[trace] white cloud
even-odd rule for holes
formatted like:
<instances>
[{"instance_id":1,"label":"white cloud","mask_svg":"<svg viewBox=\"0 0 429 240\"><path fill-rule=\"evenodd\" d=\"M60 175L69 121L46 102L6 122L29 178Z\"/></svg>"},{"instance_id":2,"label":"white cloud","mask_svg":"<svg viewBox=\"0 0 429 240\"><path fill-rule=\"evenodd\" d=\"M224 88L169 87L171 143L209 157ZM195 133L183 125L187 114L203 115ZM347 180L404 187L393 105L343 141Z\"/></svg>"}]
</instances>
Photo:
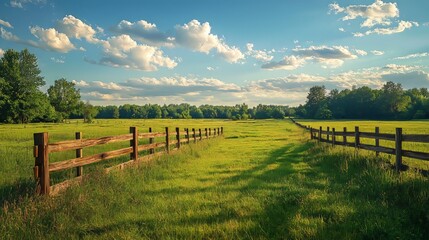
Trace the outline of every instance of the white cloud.
<instances>
[{"instance_id":1,"label":"white cloud","mask_svg":"<svg viewBox=\"0 0 429 240\"><path fill-rule=\"evenodd\" d=\"M382 68L385 70L392 70L396 72L406 72L413 71L420 68L421 67L416 66L404 65L393 64L389 64Z\"/></svg>"},{"instance_id":2,"label":"white cloud","mask_svg":"<svg viewBox=\"0 0 429 240\"><path fill-rule=\"evenodd\" d=\"M371 54L378 56L382 55L385 53L382 51L374 50L370 52L373 53Z\"/></svg>"},{"instance_id":3,"label":"white cloud","mask_svg":"<svg viewBox=\"0 0 429 240\"><path fill-rule=\"evenodd\" d=\"M19 37L18 37L10 32L9 32L2 27L0 27L0 36L4 39L9 41L13 41L18 42L20 41Z\"/></svg>"},{"instance_id":4,"label":"white cloud","mask_svg":"<svg viewBox=\"0 0 429 240\"><path fill-rule=\"evenodd\" d=\"M244 55L237 47L233 46L229 46L225 43L223 39L220 39L217 35L211 34L211 25L207 22L201 24L198 20L193 20L188 23L181 26L175 26L176 35L175 39L176 43L182 46L190 49L196 51L208 54L212 50L216 50L217 54L226 60L227 62L234 63L238 62L240 60L244 59Z\"/></svg>"},{"instance_id":5,"label":"white cloud","mask_svg":"<svg viewBox=\"0 0 429 240\"><path fill-rule=\"evenodd\" d=\"M414 58L427 57L429 56L429 52L425 52L421 53L417 53L404 56L393 58L396 60L402 60Z\"/></svg>"},{"instance_id":6,"label":"white cloud","mask_svg":"<svg viewBox=\"0 0 429 240\"><path fill-rule=\"evenodd\" d=\"M345 32L345 30L346 29L342 28L337 29L342 32Z\"/></svg>"},{"instance_id":7,"label":"white cloud","mask_svg":"<svg viewBox=\"0 0 429 240\"><path fill-rule=\"evenodd\" d=\"M75 47L70 41L68 37L63 33L59 33L56 29L52 28L46 29L36 26L37 27L32 27L31 26L30 31L35 37L39 39L38 47L48 50L65 53L69 52L71 50L75 49Z\"/></svg>"},{"instance_id":8,"label":"white cloud","mask_svg":"<svg viewBox=\"0 0 429 240\"><path fill-rule=\"evenodd\" d=\"M346 7L342 7L335 3L329 5L330 10L336 14L343 13L346 15L341 19L344 21L355 19L359 17L365 19L363 23L361 23L361 27L372 27L376 25L391 25L391 18L399 17L399 10L396 3L385 3L381 0L376 0L373 4L369 5L351 5Z\"/></svg>"},{"instance_id":9,"label":"white cloud","mask_svg":"<svg viewBox=\"0 0 429 240\"><path fill-rule=\"evenodd\" d=\"M305 60L296 56L292 55L293 56L285 56L282 61L276 62L270 62L266 64L262 65L263 70L264 69L273 70L293 70L298 68L304 65L305 64Z\"/></svg>"},{"instance_id":10,"label":"white cloud","mask_svg":"<svg viewBox=\"0 0 429 240\"><path fill-rule=\"evenodd\" d=\"M361 56L366 56L368 53L366 51L357 49L358 50L355 50L356 53Z\"/></svg>"},{"instance_id":11,"label":"white cloud","mask_svg":"<svg viewBox=\"0 0 429 240\"><path fill-rule=\"evenodd\" d=\"M259 61L266 62L272 61L273 57L272 55L269 55L268 51L264 50L253 50L254 44L250 43L247 43L246 46L247 50L246 55L250 56L254 58Z\"/></svg>"},{"instance_id":12,"label":"white cloud","mask_svg":"<svg viewBox=\"0 0 429 240\"><path fill-rule=\"evenodd\" d=\"M64 58L59 58L51 57L50 59L55 63L57 63L64 64L65 62Z\"/></svg>"},{"instance_id":13,"label":"white cloud","mask_svg":"<svg viewBox=\"0 0 429 240\"><path fill-rule=\"evenodd\" d=\"M163 51L156 47L139 44L127 35L119 35L121 36L110 37L107 41L103 41L102 45L103 45L105 56L97 63L104 65L116 67L120 67L130 69L136 69L146 71L154 71L161 67L173 68L177 66L177 63L172 59L164 55Z\"/></svg>"},{"instance_id":14,"label":"white cloud","mask_svg":"<svg viewBox=\"0 0 429 240\"><path fill-rule=\"evenodd\" d=\"M350 51L348 47L344 46L331 46L333 47L325 46L311 46L307 48L297 48L293 49L294 53L299 56L306 59L313 60L322 64L322 67L327 68L336 68L342 66L344 62L344 60L349 59L355 59L358 57ZM354 50L357 51L364 51L362 50Z\"/></svg>"},{"instance_id":15,"label":"white cloud","mask_svg":"<svg viewBox=\"0 0 429 240\"><path fill-rule=\"evenodd\" d=\"M1 19L0 20L0 25L2 25L9 28L13 28L13 26L8 22Z\"/></svg>"},{"instance_id":16,"label":"white cloud","mask_svg":"<svg viewBox=\"0 0 429 240\"><path fill-rule=\"evenodd\" d=\"M209 71L214 71L216 69L214 68L209 66L210 67L205 68Z\"/></svg>"},{"instance_id":17,"label":"white cloud","mask_svg":"<svg viewBox=\"0 0 429 240\"><path fill-rule=\"evenodd\" d=\"M118 25L112 28L112 32L113 31L120 34L125 34L129 35L135 39L147 44L157 46L163 46L174 47L174 38L166 36L166 35L158 30L156 25L152 23L142 20L135 22L130 22L123 19Z\"/></svg>"},{"instance_id":18,"label":"white cloud","mask_svg":"<svg viewBox=\"0 0 429 240\"><path fill-rule=\"evenodd\" d=\"M364 33L354 33L354 36L359 37L363 36L364 35L378 34L381 35L389 35L403 32L404 31L407 29L411 28L414 26L418 26L420 25L416 22L404 21L400 21L396 27L388 28L376 28L372 30L369 30Z\"/></svg>"},{"instance_id":19,"label":"white cloud","mask_svg":"<svg viewBox=\"0 0 429 240\"><path fill-rule=\"evenodd\" d=\"M33 4L37 5L46 4L47 0L12 0L10 1L10 5L11 7L20 8L24 8L24 5L29 4Z\"/></svg>"},{"instance_id":20,"label":"white cloud","mask_svg":"<svg viewBox=\"0 0 429 240\"><path fill-rule=\"evenodd\" d=\"M87 41L91 43L98 43L99 41L95 36L97 32L97 31L93 29L90 25L84 23L84 22L77 18L71 15L67 15L61 20L57 22L57 27L58 31L63 33L65 34L70 38L82 39L83 38Z\"/></svg>"}]
</instances>

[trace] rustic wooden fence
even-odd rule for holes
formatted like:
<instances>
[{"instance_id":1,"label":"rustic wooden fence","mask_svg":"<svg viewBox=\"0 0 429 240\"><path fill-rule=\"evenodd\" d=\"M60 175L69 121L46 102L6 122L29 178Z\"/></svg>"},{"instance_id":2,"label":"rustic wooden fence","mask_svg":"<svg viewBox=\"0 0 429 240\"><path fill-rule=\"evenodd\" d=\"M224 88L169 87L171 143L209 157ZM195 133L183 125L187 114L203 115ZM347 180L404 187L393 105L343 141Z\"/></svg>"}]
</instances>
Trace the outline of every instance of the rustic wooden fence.
<instances>
[{"instance_id":1,"label":"rustic wooden fence","mask_svg":"<svg viewBox=\"0 0 429 240\"><path fill-rule=\"evenodd\" d=\"M340 132L334 128L330 129L328 126L324 131L321 126L317 129L303 125L290 118L296 125L307 130L309 130L311 139L319 140L317 142L325 142L334 145L353 147L357 149L363 149L375 152L377 156L381 153L387 153L385 154L395 155L396 160L395 163L395 167L398 172L404 168L402 161L402 157L407 157L422 160L429 161L429 153L406 150L403 149L403 142L429 143L429 135L417 134L402 134L402 128L396 128L395 133L380 133L379 127L375 127L374 132L364 132L360 131L358 126L355 127L354 131L347 131L346 126ZM380 146L380 140L394 141L395 148ZM374 145L361 143L362 138L370 139L374 139ZM354 137L354 142L348 142L346 137ZM337 141L337 137L341 137L341 141Z\"/></svg>"},{"instance_id":2,"label":"rustic wooden fence","mask_svg":"<svg viewBox=\"0 0 429 240\"><path fill-rule=\"evenodd\" d=\"M43 195L56 194L70 186L78 183L82 180L83 172L83 166L129 154L131 160L109 168L104 169L108 172L115 169L122 169L132 164L147 160L180 148L182 144L199 141L223 135L223 127L219 128L190 129L186 127L183 132L177 127L174 132L170 132L168 127L165 128L165 132L153 132L151 127L147 133L139 133L137 127L130 127L130 133L117 136L111 136L92 139L84 139L81 132L76 132L74 140L63 141L54 143L49 143L49 136L47 132L34 134L34 154L35 160L34 175L37 182L37 187L36 192ZM110 151L88 156L83 156L83 149L88 147L124 141L130 141L130 147ZM50 184L50 173L68 169L76 168L76 177L57 184L52 186ZM49 157L50 153L67 151L76 150L76 158L57 162L49 163ZM149 139L149 144L139 145L139 139ZM165 141L161 142L155 142L155 138L165 137ZM139 153L144 150L148 151L148 155L139 156Z\"/></svg>"}]
</instances>

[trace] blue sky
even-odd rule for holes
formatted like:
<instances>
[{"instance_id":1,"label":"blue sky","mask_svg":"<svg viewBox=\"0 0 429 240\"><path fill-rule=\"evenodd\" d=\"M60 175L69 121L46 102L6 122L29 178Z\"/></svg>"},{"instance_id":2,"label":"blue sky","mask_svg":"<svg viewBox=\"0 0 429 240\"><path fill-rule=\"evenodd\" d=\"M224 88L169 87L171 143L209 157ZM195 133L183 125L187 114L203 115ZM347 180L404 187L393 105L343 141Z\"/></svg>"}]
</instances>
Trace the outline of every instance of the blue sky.
<instances>
[{"instance_id":1,"label":"blue sky","mask_svg":"<svg viewBox=\"0 0 429 240\"><path fill-rule=\"evenodd\" d=\"M314 85L324 85L329 89L342 89L354 86L368 86L379 89L387 80L401 83L405 88L420 87L429 87L429 0L389 0L291 1L287 0L267 1L248 0L222 1L207 0L195 1L94 1L10 0L2 0L0 6L0 55L9 48L17 50L27 48L38 57L40 69L47 83L45 89L56 80L63 77L70 81L74 81L81 91L82 98L98 105L133 103L139 104L152 103L179 103L229 105L245 102L252 106L259 103L268 104L296 105L304 102L309 88Z\"/></svg>"}]
</instances>

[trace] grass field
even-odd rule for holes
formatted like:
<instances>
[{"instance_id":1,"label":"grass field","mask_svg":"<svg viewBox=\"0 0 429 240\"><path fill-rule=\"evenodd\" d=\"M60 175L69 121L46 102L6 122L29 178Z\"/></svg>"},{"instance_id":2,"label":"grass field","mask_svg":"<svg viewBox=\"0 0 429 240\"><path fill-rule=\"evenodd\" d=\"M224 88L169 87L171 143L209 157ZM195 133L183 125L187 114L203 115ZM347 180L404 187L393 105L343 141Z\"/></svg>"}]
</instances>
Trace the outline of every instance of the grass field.
<instances>
[{"instance_id":1,"label":"grass field","mask_svg":"<svg viewBox=\"0 0 429 240\"><path fill-rule=\"evenodd\" d=\"M429 180L415 172L405 172L399 176L384 165L385 156L377 160L372 153L364 153L354 156L353 152L323 144L319 145L308 140L310 135L286 120L236 121L201 120L120 120L114 121L98 120L96 124L58 124L0 125L0 187L1 191L0 232L2 239L210 239L425 239L429 233ZM138 167L106 175L100 173L96 166L83 172L92 172L92 176L82 186L73 188L56 198L35 197L27 193L32 186L32 133L47 130L54 141L72 139L75 131L82 131L85 138L128 133L128 126L137 126L141 129L152 127L157 131L162 131L165 126L198 128L224 126L226 137L202 142L184 147L181 151ZM61 180L74 172L70 172L56 177ZM415 130L427 128L427 121ZM53 161L69 156L54 156ZM89 151L106 150L102 148Z\"/></svg>"}]
</instances>

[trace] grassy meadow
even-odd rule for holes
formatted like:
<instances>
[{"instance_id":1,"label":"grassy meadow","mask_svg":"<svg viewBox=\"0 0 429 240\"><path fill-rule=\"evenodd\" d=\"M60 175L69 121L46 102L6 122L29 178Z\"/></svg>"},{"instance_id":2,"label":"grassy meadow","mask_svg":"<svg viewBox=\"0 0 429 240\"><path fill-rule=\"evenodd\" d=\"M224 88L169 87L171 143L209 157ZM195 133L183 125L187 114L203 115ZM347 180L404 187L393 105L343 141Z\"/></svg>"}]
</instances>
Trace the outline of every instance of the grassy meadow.
<instances>
[{"instance_id":1,"label":"grassy meadow","mask_svg":"<svg viewBox=\"0 0 429 240\"><path fill-rule=\"evenodd\" d=\"M357 156L347 149L309 141L309 134L287 120L230 121L212 120L97 120L96 124L84 124L80 122L59 124L0 125L0 235L2 239L345 239L425 239L429 233L429 179L411 170L398 175L385 165L386 155L376 159L373 153L364 151ZM185 128L224 127L224 137L185 146L182 150L136 167L109 174L102 174L100 168L126 159L117 159L83 169L85 173L91 172L91 176L80 186L72 188L61 195L53 198L33 196L32 168L34 164L32 154L33 132L49 131L51 141L73 139L75 131L82 131L84 138L88 138L129 133L129 126L137 126L141 132L151 127L156 131L163 131L165 126ZM409 122L416 127L403 127L405 131L428 132L427 122ZM74 175L74 169L55 175L52 181L56 182ZM52 162L73 157L73 151L52 156ZM113 145L84 150L84 155L111 149ZM377 122L381 132L389 131L387 126ZM320 122L308 122L318 127ZM371 123L362 122L370 128ZM329 121L329 126L338 127ZM339 121L338 128L344 126Z\"/></svg>"}]
</instances>

